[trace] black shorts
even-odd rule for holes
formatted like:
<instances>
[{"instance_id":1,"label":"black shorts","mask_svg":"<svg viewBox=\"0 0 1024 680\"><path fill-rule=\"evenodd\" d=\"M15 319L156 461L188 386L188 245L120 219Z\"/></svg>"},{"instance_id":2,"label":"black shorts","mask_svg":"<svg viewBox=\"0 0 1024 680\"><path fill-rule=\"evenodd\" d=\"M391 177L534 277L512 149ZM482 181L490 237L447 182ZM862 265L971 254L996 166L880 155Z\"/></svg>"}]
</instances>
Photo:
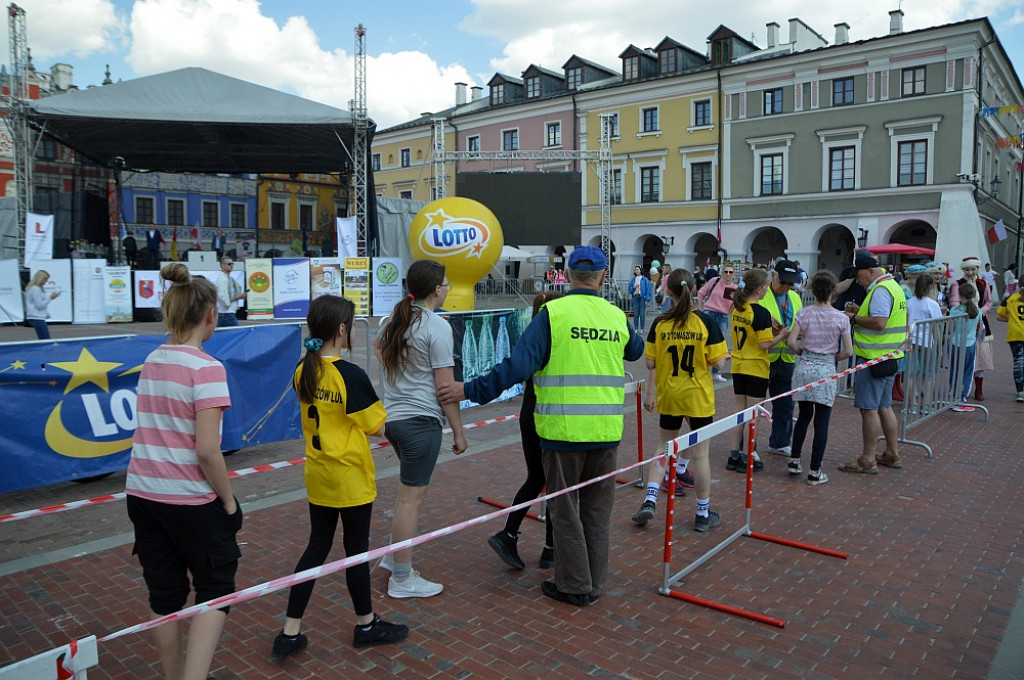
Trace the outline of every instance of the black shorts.
<instances>
[{"instance_id":1,"label":"black shorts","mask_svg":"<svg viewBox=\"0 0 1024 680\"><path fill-rule=\"evenodd\" d=\"M704 417L696 417L659 414L659 427L664 430L677 431L681 429L684 418L688 420L690 431L695 430L710 424L714 421L714 416Z\"/></svg>"},{"instance_id":2,"label":"black shorts","mask_svg":"<svg viewBox=\"0 0 1024 680\"><path fill-rule=\"evenodd\" d=\"M752 398L763 399L767 396L769 383L769 379L745 374L733 373L732 375L734 394L741 396L747 396Z\"/></svg>"},{"instance_id":3,"label":"black shorts","mask_svg":"<svg viewBox=\"0 0 1024 680\"><path fill-rule=\"evenodd\" d=\"M428 486L439 455L442 439L442 425L437 419L427 416L416 416L411 418L393 421L386 423L385 436L392 445L400 462L400 480L403 485L410 487L424 487Z\"/></svg>"},{"instance_id":4,"label":"black shorts","mask_svg":"<svg viewBox=\"0 0 1024 680\"><path fill-rule=\"evenodd\" d=\"M228 515L219 499L202 505L173 505L127 495L127 511L135 530L135 545L132 553L138 555L149 594L150 606L153 612L160 615L171 614L185 607L190 590L189 573L196 592L195 603L201 603L235 592L235 573L241 554L235 537L242 524L242 511L240 505L234 515Z\"/></svg>"}]
</instances>

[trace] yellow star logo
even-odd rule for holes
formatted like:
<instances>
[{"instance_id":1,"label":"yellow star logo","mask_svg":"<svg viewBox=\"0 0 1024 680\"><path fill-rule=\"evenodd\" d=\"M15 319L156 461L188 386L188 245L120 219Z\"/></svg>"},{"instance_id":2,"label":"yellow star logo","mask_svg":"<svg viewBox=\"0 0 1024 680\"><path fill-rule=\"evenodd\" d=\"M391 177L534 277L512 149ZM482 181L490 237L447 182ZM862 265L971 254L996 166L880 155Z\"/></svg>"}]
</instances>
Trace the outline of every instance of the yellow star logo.
<instances>
[{"instance_id":1,"label":"yellow star logo","mask_svg":"<svg viewBox=\"0 0 1024 680\"><path fill-rule=\"evenodd\" d=\"M6 370L25 370L26 362L18 360L14 360Z\"/></svg>"},{"instance_id":2,"label":"yellow star logo","mask_svg":"<svg viewBox=\"0 0 1024 680\"><path fill-rule=\"evenodd\" d=\"M427 214L428 221L427 228L434 227L444 227L449 218L444 212L443 209L439 209L435 212Z\"/></svg>"},{"instance_id":3,"label":"yellow star logo","mask_svg":"<svg viewBox=\"0 0 1024 680\"><path fill-rule=\"evenodd\" d=\"M109 392L108 372L124 364L123 363L98 361L86 348L82 348L78 360L71 362L53 362L48 365L70 372L72 375L65 389L64 394L68 393L77 387L90 382L102 388L104 392Z\"/></svg>"}]
</instances>

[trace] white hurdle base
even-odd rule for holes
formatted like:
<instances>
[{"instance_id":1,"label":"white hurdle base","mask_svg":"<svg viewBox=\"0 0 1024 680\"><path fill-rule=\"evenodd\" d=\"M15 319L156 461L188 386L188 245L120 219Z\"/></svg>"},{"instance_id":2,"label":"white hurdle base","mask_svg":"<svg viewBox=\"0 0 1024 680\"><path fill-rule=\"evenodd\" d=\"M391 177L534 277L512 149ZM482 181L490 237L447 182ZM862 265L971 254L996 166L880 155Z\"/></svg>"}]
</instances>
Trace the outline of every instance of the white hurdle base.
<instances>
[{"instance_id":1,"label":"white hurdle base","mask_svg":"<svg viewBox=\"0 0 1024 680\"><path fill-rule=\"evenodd\" d=\"M69 644L47 651L25 660L0 668L0 680L58 680L62 678L74 678L74 680L87 680L87 669L98 665L97 637L89 636ZM58 674L58 668L62 654L71 663L65 662L65 667L73 670L73 674L68 676L68 670Z\"/></svg>"}]
</instances>

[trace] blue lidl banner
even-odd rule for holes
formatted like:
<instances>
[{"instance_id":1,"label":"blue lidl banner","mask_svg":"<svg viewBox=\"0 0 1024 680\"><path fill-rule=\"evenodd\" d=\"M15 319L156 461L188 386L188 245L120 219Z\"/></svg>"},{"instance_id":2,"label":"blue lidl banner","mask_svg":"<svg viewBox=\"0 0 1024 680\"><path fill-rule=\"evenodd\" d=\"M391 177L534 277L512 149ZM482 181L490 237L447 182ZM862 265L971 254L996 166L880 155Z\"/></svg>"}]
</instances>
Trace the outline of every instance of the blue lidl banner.
<instances>
[{"instance_id":1,"label":"blue lidl banner","mask_svg":"<svg viewBox=\"0 0 1024 680\"><path fill-rule=\"evenodd\" d=\"M131 336L58 342L0 345L0 489L1 493L94 476L127 468L136 420L136 392L138 377L146 357L165 340L165 336ZM219 330L204 345L205 350L225 365L232 405L224 414L222 448L228 450L302 437L298 403L291 385L292 375L301 353L301 328L297 324Z\"/></svg>"}]
</instances>

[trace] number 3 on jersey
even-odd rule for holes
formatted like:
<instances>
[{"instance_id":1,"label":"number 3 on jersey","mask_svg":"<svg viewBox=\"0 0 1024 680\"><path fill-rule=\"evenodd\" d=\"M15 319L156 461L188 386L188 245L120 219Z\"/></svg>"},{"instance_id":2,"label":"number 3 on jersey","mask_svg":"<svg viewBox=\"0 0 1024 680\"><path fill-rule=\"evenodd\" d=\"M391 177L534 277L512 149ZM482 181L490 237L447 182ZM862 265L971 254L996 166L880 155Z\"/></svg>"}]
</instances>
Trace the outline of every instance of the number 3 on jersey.
<instances>
[{"instance_id":1,"label":"number 3 on jersey","mask_svg":"<svg viewBox=\"0 0 1024 680\"><path fill-rule=\"evenodd\" d=\"M683 346L682 354L680 355L677 346L673 345L668 347L668 351L672 358L673 362L673 377L678 376L681 369L688 374L692 380L694 373L694 366L695 346L687 344Z\"/></svg>"}]
</instances>

